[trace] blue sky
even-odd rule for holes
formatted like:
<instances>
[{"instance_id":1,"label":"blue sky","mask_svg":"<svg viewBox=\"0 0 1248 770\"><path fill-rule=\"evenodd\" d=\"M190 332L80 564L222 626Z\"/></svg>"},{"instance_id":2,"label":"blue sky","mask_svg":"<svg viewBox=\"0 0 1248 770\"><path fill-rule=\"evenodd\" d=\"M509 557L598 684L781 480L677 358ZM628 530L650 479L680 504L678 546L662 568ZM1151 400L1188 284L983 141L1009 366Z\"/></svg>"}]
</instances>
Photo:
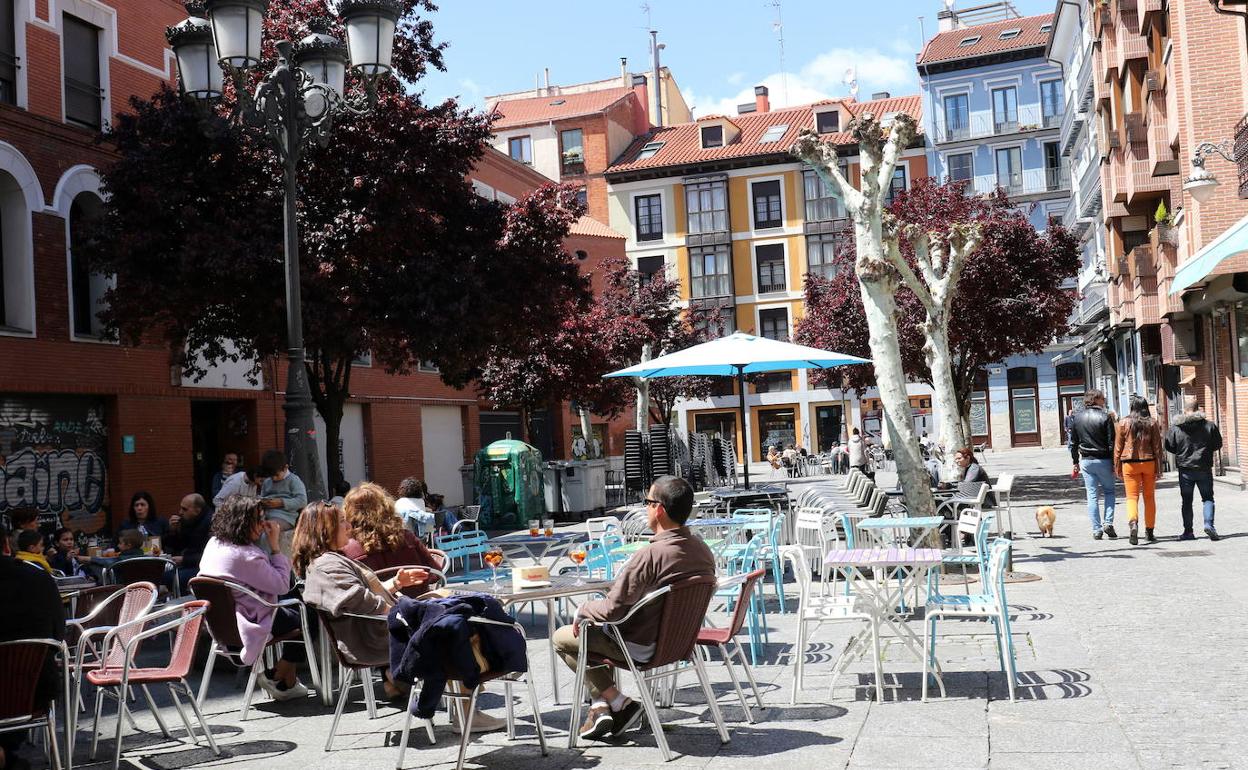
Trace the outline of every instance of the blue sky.
<instances>
[{"instance_id":1,"label":"blue sky","mask_svg":"<svg viewBox=\"0 0 1248 770\"><path fill-rule=\"evenodd\" d=\"M773 108L849 93L843 81L847 67L856 66L861 99L883 89L896 94L917 92L914 56L921 46L920 14L928 37L934 35L940 0L783 0L780 9L784 39L784 67L776 30L777 9L771 0L649 0L649 19L666 45L662 55L696 114L735 113L735 104L751 100L754 85L768 84ZM647 14L640 0L527 0L442 0L433 20L438 38L449 42L445 73L432 73L416 86L434 101L457 95L466 103L482 107L486 96L534 87L544 67L550 67L552 83L572 83L611 77L619 73L619 57L627 56L632 72L649 67ZM1056 0L1012 0L1023 15L1053 12ZM959 5L978 4L964 0Z\"/></svg>"}]
</instances>

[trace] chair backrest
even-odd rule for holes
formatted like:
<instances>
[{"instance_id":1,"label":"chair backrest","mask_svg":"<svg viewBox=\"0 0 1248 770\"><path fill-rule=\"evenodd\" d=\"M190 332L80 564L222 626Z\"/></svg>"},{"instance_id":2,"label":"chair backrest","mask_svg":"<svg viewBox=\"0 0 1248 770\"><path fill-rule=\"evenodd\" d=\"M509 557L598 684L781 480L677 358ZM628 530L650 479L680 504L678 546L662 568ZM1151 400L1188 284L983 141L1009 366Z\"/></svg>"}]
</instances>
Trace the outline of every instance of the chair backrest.
<instances>
[{"instance_id":1,"label":"chair backrest","mask_svg":"<svg viewBox=\"0 0 1248 770\"><path fill-rule=\"evenodd\" d=\"M698 634L704 624L706 613L717 587L717 580L713 575L689 577L670 585L670 592L664 597L654 655L643 667L650 669L688 659L693 652Z\"/></svg>"},{"instance_id":2,"label":"chair backrest","mask_svg":"<svg viewBox=\"0 0 1248 770\"><path fill-rule=\"evenodd\" d=\"M146 582L161 586L164 582L165 571L173 564L170 560L162 557L148 557L144 556L127 559L113 564L105 570L106 582L121 585L126 585L138 582Z\"/></svg>"},{"instance_id":3,"label":"chair backrest","mask_svg":"<svg viewBox=\"0 0 1248 770\"><path fill-rule=\"evenodd\" d=\"M999 607L1004 613L1007 603L1005 592L1005 576L1012 547L1012 541L1005 538L995 538L988 549L987 572L985 579L985 589L988 594L994 597Z\"/></svg>"},{"instance_id":4,"label":"chair backrest","mask_svg":"<svg viewBox=\"0 0 1248 770\"><path fill-rule=\"evenodd\" d=\"M620 525L620 521L617 517L611 516L604 516L602 517L593 517L586 519L587 530L589 538L593 540L597 539L612 529L618 529Z\"/></svg>"},{"instance_id":5,"label":"chair backrest","mask_svg":"<svg viewBox=\"0 0 1248 770\"><path fill-rule=\"evenodd\" d=\"M989 535L996 516L991 512L982 512L979 517L979 522L974 534L976 551L981 567L987 564L989 547Z\"/></svg>"},{"instance_id":6,"label":"chair backrest","mask_svg":"<svg viewBox=\"0 0 1248 770\"><path fill-rule=\"evenodd\" d=\"M977 508L964 508L958 513L957 528L957 534L959 538L963 535L976 536L979 530L980 523L983 513Z\"/></svg>"},{"instance_id":7,"label":"chair backrest","mask_svg":"<svg viewBox=\"0 0 1248 770\"><path fill-rule=\"evenodd\" d=\"M243 645L236 618L235 596L227 581L216 578L197 576L189 581L190 591L199 600L207 600L208 608L205 617L209 633L217 644L231 650L241 649Z\"/></svg>"},{"instance_id":8,"label":"chair backrest","mask_svg":"<svg viewBox=\"0 0 1248 770\"><path fill-rule=\"evenodd\" d=\"M488 548L486 543L487 533L481 530L473 530L435 538L435 543L438 549L444 552L448 558L452 559L484 553Z\"/></svg>"},{"instance_id":9,"label":"chair backrest","mask_svg":"<svg viewBox=\"0 0 1248 770\"><path fill-rule=\"evenodd\" d=\"M1008 495L1012 493L1012 486L1014 482L1014 473L1002 473L998 478L997 482L993 486L993 491L1000 494L1001 493Z\"/></svg>"},{"instance_id":10,"label":"chair backrest","mask_svg":"<svg viewBox=\"0 0 1248 770\"><path fill-rule=\"evenodd\" d=\"M193 663L201 625L210 609L209 601L195 599L181 603L180 607L182 611L177 620L177 630L173 643L167 673L173 676L184 677L188 674Z\"/></svg>"},{"instance_id":11,"label":"chair backrest","mask_svg":"<svg viewBox=\"0 0 1248 770\"><path fill-rule=\"evenodd\" d=\"M429 590L433 590L446 584L447 580L446 576L442 570L421 565L398 565L373 571L378 579L384 581L389 579L404 569L418 569L423 570L430 574L432 580L422 586L410 586L399 591L400 594L412 598L416 598Z\"/></svg>"},{"instance_id":12,"label":"chair backrest","mask_svg":"<svg viewBox=\"0 0 1248 770\"><path fill-rule=\"evenodd\" d=\"M842 512L835 515L836 516L844 534L847 547L852 549L857 547L856 526L857 522L868 517L865 513Z\"/></svg>"},{"instance_id":13,"label":"chair backrest","mask_svg":"<svg viewBox=\"0 0 1248 770\"><path fill-rule=\"evenodd\" d=\"M811 594L811 571L804 547L800 545L783 546L780 550L781 558L789 563L799 590L799 601L804 604Z\"/></svg>"},{"instance_id":14,"label":"chair backrest","mask_svg":"<svg viewBox=\"0 0 1248 770\"><path fill-rule=\"evenodd\" d=\"M766 573L766 567L760 567L746 574L744 580L740 583L738 595L729 627L730 635L735 636L741 629L748 615L754 590L757 583Z\"/></svg>"},{"instance_id":15,"label":"chair backrest","mask_svg":"<svg viewBox=\"0 0 1248 770\"><path fill-rule=\"evenodd\" d=\"M481 508L481 505L467 505L462 507L459 517L462 520L466 520L476 522L479 520Z\"/></svg>"},{"instance_id":16,"label":"chair backrest","mask_svg":"<svg viewBox=\"0 0 1248 770\"><path fill-rule=\"evenodd\" d=\"M123 596L120 601L120 608L116 625L121 626L138 620L149 614L157 601L158 593L157 586L149 582L138 582L127 585ZM124 646L143 629L138 625L118 633L115 637L116 643L103 652L103 665L107 667L120 666L124 658Z\"/></svg>"},{"instance_id":17,"label":"chair backrest","mask_svg":"<svg viewBox=\"0 0 1248 770\"><path fill-rule=\"evenodd\" d=\"M65 652L64 644L50 639L26 639L0 642L0 681L6 683L0 689L0 724L10 721L26 720L39 717L36 713L43 704L37 703L36 697L45 664L49 657Z\"/></svg>"},{"instance_id":18,"label":"chair backrest","mask_svg":"<svg viewBox=\"0 0 1248 770\"><path fill-rule=\"evenodd\" d=\"M121 606L120 600L126 590L113 586L97 586L77 592L74 605L76 619L84 619L83 628L118 625ZM114 601L109 601L114 597L118 598Z\"/></svg>"},{"instance_id":19,"label":"chair backrest","mask_svg":"<svg viewBox=\"0 0 1248 770\"><path fill-rule=\"evenodd\" d=\"M642 508L629 511L621 521L619 529L620 535L630 542L643 539L648 529L647 512Z\"/></svg>"}]
</instances>

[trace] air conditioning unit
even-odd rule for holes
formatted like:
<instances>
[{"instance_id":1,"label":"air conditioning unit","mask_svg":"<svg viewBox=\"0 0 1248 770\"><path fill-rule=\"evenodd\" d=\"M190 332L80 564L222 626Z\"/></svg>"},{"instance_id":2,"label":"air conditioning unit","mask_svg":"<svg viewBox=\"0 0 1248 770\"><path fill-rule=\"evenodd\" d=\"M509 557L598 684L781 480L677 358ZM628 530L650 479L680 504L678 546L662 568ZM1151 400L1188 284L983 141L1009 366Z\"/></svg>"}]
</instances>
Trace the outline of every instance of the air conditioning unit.
<instances>
[{"instance_id":1,"label":"air conditioning unit","mask_svg":"<svg viewBox=\"0 0 1248 770\"><path fill-rule=\"evenodd\" d=\"M1160 73L1156 70L1151 69L1146 71L1144 81L1144 88L1145 92L1155 92L1160 90Z\"/></svg>"},{"instance_id":2,"label":"air conditioning unit","mask_svg":"<svg viewBox=\"0 0 1248 770\"><path fill-rule=\"evenodd\" d=\"M1162 363L1172 365L1194 364L1202 361L1201 329L1195 319L1169 320L1161 326L1161 343Z\"/></svg>"},{"instance_id":3,"label":"air conditioning unit","mask_svg":"<svg viewBox=\"0 0 1248 770\"><path fill-rule=\"evenodd\" d=\"M1117 129L1113 129L1107 132L1107 143L1109 148L1114 149L1121 147L1121 140L1120 135Z\"/></svg>"}]
</instances>

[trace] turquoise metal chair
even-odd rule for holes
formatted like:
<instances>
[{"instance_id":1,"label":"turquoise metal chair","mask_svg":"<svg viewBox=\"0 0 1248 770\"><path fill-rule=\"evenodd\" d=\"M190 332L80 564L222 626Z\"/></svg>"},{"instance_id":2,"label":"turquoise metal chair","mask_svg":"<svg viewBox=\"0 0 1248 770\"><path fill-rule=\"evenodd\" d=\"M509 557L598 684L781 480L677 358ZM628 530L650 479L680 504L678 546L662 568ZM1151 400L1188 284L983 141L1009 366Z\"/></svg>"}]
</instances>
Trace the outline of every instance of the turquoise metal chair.
<instances>
[{"instance_id":1,"label":"turquoise metal chair","mask_svg":"<svg viewBox=\"0 0 1248 770\"><path fill-rule=\"evenodd\" d=\"M968 567L976 565L982 578L987 572L989 534L996 515L991 512L981 512L976 509L964 509L960 513L952 540L955 547L952 551L942 554L942 565L960 566L964 577L965 592L969 594L969 580ZM963 552L961 540L964 534L974 537L974 551L970 553ZM932 576L929 572L929 594Z\"/></svg>"},{"instance_id":2,"label":"turquoise metal chair","mask_svg":"<svg viewBox=\"0 0 1248 770\"><path fill-rule=\"evenodd\" d=\"M766 565L766 551L769 541L768 532L759 532L728 558L726 572L721 577L726 578L749 574ZM755 585L750 594L750 601L746 618L748 628L752 664L757 665L759 651L763 644L769 643L764 604L761 583ZM730 613L739 599L739 586L733 584L726 587L718 588L714 595L714 600L723 602Z\"/></svg>"},{"instance_id":3,"label":"turquoise metal chair","mask_svg":"<svg viewBox=\"0 0 1248 770\"><path fill-rule=\"evenodd\" d=\"M487 542L487 535L483 530L463 531L455 534L442 536L435 539L435 547L446 554L447 566L453 570L456 560L462 560L463 572L448 576L447 583L465 583L491 579L493 572L484 566L484 555L490 548ZM481 566L475 570L471 569L471 556L476 556ZM509 574L508 569L498 569L500 579Z\"/></svg>"},{"instance_id":4,"label":"turquoise metal chair","mask_svg":"<svg viewBox=\"0 0 1248 770\"><path fill-rule=\"evenodd\" d=\"M786 514L767 508L751 508L735 510L732 518L748 523L746 528L755 531L762 530L766 537L764 552L760 555L767 561L772 574L780 610L783 613L787 611L784 590L784 581L785 567L780 554L780 549ZM724 552L724 557L730 561L735 555L748 544L730 545Z\"/></svg>"}]
</instances>

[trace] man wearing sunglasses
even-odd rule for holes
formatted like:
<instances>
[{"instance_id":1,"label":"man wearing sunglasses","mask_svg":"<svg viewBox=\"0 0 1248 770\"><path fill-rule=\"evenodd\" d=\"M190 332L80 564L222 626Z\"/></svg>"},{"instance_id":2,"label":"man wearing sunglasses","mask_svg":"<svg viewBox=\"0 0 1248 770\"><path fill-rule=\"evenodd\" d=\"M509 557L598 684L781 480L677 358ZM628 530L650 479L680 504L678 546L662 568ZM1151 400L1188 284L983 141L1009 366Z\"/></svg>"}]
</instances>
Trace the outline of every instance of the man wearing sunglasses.
<instances>
[{"instance_id":1,"label":"man wearing sunglasses","mask_svg":"<svg viewBox=\"0 0 1248 770\"><path fill-rule=\"evenodd\" d=\"M576 618L604 622L615 622L622 618L648 593L689 577L715 575L715 559L706 544L685 526L693 505L693 490L683 478L664 476L654 480L645 500L649 527L654 534L650 544L636 553L618 573L606 598L583 603ZM643 609L620 628L628 651L621 651L616 643L597 627L589 626L583 639L576 624L557 629L553 639L557 651L571 669L576 671L580 645L585 643L594 655L620 660L627 654L639 663L649 661L654 655L662 607L657 603ZM616 687L612 667L598 666L586 670L586 684L594 700L586 720L579 733L582 738L596 740L620 736L639 722L643 712L640 705L628 698Z\"/></svg>"}]
</instances>

